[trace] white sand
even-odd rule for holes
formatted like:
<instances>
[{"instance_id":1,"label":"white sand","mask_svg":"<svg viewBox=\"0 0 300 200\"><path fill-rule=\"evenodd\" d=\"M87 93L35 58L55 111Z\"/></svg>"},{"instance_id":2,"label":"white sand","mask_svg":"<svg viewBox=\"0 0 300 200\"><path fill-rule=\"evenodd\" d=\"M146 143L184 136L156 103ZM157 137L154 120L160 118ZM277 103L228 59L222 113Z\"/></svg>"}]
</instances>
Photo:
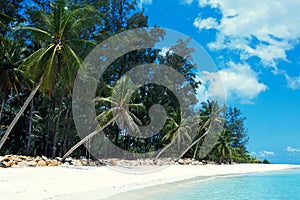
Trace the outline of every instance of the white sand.
<instances>
[{"instance_id":1,"label":"white sand","mask_svg":"<svg viewBox=\"0 0 300 200\"><path fill-rule=\"evenodd\" d=\"M240 174L258 172L264 172L289 169L294 168L299 168L300 166L296 165L281 165L273 164L269 165L255 164L238 164L236 165L216 165L194 166L187 166L175 165L167 167L151 173L142 174L126 173L114 170L108 167L103 167L91 168L93 167L77 168L47 167L30 168L4 169L0 168L0 195L1 199L9 200L28 199L32 200L49 199L102 199L107 198L118 193L141 188L193 178L199 176L212 176L232 174Z\"/></svg>"}]
</instances>

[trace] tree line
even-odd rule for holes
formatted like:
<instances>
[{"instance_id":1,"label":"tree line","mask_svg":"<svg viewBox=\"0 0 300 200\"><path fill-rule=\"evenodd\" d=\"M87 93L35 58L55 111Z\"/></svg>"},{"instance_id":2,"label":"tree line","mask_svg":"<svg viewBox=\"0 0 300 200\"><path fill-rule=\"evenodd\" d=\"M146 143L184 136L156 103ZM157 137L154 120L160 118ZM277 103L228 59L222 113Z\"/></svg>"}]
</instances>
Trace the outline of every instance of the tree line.
<instances>
[{"instance_id":1,"label":"tree line","mask_svg":"<svg viewBox=\"0 0 300 200\"><path fill-rule=\"evenodd\" d=\"M219 162L258 162L248 154L246 147L248 139L247 130L244 125L245 117L239 109L219 105L217 101L211 100L202 103L197 110L197 117L185 120L182 116L185 111L180 109L179 103L173 93L168 88L154 84L143 85L137 88L131 87L130 80L123 75L135 66L147 63L154 63L168 65L182 74L195 91L201 83L196 80L196 75L194 71L196 65L189 59L194 49L188 47L189 40L179 40L166 53L162 53L160 49L150 48L129 52L118 58L109 66L99 81L96 93L96 109L99 128L85 138L80 138L75 128L72 110L72 93L74 80L83 60L96 45L113 35L124 31L148 26L147 17L137 5L137 1L115 0L102 1L94 0L55 0L51 1L39 0L24 1L20 0L2 0L0 4L0 40L1 44L0 57L0 100L1 104L0 117L0 154L12 154L43 155L51 157L85 156L89 155L83 144L91 141L92 137L102 130L106 137L116 146L128 152L156 152L154 157L158 158L164 154L173 144L188 140L188 144L179 157L190 157L196 159L203 159ZM146 138L137 138L132 136L128 130L134 130L135 126L131 122L144 126L150 123L149 109L155 104L159 104L163 106L168 117L162 130ZM202 155L200 150L203 142L211 130L212 124L219 121L222 126L212 149L207 155ZM149 43L154 43L163 40L164 32L161 28L149 35ZM125 93L112 100L113 93L124 89L132 93L130 100ZM189 105L199 105L192 96L185 99ZM172 49L180 49L185 56L179 56L173 53ZM197 126L194 133L190 133L191 129L190 123ZM118 83L119 88L111 89Z\"/></svg>"}]
</instances>

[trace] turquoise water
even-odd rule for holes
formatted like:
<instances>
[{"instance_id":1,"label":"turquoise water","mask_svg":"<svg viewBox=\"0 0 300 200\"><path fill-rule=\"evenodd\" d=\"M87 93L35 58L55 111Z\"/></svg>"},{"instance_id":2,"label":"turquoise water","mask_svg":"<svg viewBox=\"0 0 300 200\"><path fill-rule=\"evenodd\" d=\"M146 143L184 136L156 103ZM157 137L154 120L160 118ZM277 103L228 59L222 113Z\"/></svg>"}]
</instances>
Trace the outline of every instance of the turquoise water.
<instances>
[{"instance_id":1,"label":"turquoise water","mask_svg":"<svg viewBox=\"0 0 300 200\"><path fill-rule=\"evenodd\" d=\"M154 187L138 191L133 191L127 196L131 199L156 200L196 200L200 199L215 200L221 200L225 199L236 200L266 200L279 199L300 200L300 169L292 169L294 170L289 170L277 172L254 174L238 176L231 176L212 178L199 178L185 182L181 182ZM121 197L126 197L126 195Z\"/></svg>"}]
</instances>

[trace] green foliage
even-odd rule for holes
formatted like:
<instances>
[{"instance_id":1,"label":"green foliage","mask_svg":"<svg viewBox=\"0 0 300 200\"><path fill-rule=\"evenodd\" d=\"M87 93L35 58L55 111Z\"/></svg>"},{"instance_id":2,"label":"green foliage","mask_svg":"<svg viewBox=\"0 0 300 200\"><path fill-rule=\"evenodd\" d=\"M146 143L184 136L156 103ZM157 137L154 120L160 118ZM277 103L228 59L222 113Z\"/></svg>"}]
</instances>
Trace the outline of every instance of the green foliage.
<instances>
[{"instance_id":1,"label":"green foliage","mask_svg":"<svg viewBox=\"0 0 300 200\"><path fill-rule=\"evenodd\" d=\"M261 162L264 164L272 164L266 159L265 159Z\"/></svg>"},{"instance_id":2,"label":"green foliage","mask_svg":"<svg viewBox=\"0 0 300 200\"><path fill-rule=\"evenodd\" d=\"M73 146L80 143L80 139L76 131L72 114L72 89L74 79L82 61L95 45L113 35L122 31L140 27L147 27L147 17L137 6L136 1L60 0L51 1L39 0L33 0L33 4L19 0L15 1L5 0L0 2L0 100L1 104L0 117L0 136L2 136L13 118L27 98L33 85L42 77L44 77L40 92L35 95L33 104L25 111L0 152L5 153L56 156L62 156ZM189 40L179 40L164 54L159 50L154 48L142 49L130 52L118 58L109 66L100 80L97 90L96 107L100 127L105 127L105 134L115 145L128 151L142 153L160 150L160 154L172 145L187 144L184 155L198 159L207 159L219 162L260 162L247 154L246 145L248 139L247 130L244 126L245 118L238 108L230 108L225 111L225 107L218 105L217 101L211 101L203 102L197 117L183 120L183 114L190 111L180 109L178 101L173 93L168 88L155 84L149 84L141 86L133 86L130 80L123 75L136 66L147 63L156 63L170 66L182 74L195 91L201 83L196 81L195 66L191 58L194 49L188 47ZM163 106L168 117L163 129L147 138L139 138L133 137L129 134L138 131L138 125L147 125L151 122L149 111L153 104L159 104ZM205 157L200 154L199 148L209 131L216 133L214 137L220 136L211 153ZM150 45L163 40L165 32L161 29L156 29L144 34L148 39ZM86 154L85 148L78 145L72 155L77 156ZM187 105L195 105L197 100L187 95L185 99ZM193 133L191 126L198 126L197 132ZM177 83L179 87L186 87L188 84ZM152 72L160 74L159 67ZM180 52L183 56L175 55L174 51ZM141 78L150 74L140 74ZM220 129L225 121L225 127ZM117 118L113 118L113 112Z\"/></svg>"}]
</instances>

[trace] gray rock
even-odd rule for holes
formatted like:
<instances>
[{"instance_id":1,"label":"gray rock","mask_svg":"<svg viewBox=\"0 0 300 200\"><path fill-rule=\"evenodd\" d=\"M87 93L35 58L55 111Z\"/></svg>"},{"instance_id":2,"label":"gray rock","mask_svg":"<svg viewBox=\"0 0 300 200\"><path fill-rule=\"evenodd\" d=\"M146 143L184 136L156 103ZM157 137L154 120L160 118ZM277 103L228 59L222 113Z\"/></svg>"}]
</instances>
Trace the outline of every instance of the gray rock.
<instances>
[{"instance_id":1,"label":"gray rock","mask_svg":"<svg viewBox=\"0 0 300 200\"><path fill-rule=\"evenodd\" d=\"M7 166L4 162L0 162L0 168L7 168Z\"/></svg>"}]
</instances>

